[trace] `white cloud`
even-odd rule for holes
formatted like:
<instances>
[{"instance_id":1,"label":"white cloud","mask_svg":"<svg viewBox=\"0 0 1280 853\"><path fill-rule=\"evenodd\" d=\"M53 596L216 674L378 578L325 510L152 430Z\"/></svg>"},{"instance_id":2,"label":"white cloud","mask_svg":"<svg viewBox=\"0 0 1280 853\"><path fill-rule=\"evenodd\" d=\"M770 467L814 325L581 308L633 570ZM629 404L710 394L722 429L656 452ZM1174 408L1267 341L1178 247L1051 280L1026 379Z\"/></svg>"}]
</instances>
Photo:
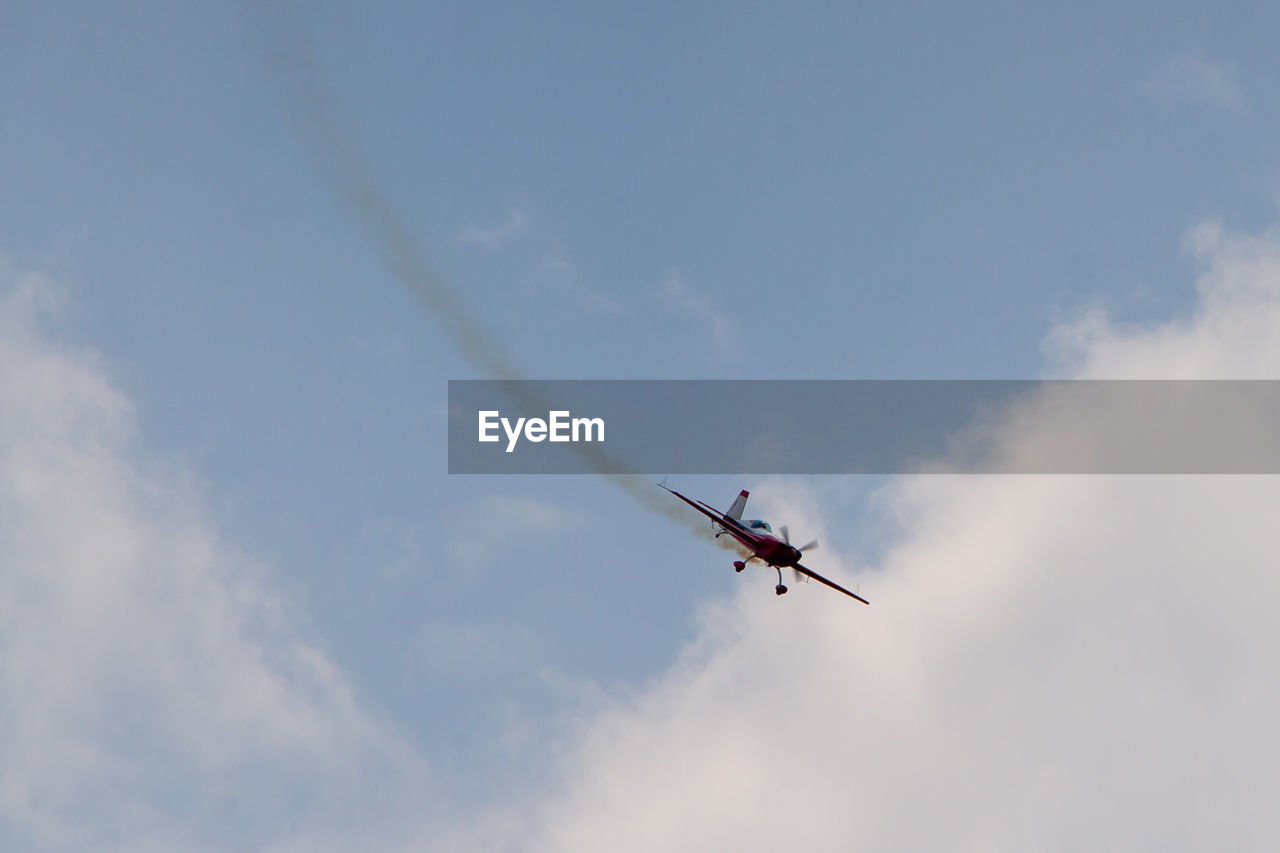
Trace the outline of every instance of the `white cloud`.
<instances>
[{"instance_id":1,"label":"white cloud","mask_svg":"<svg viewBox=\"0 0 1280 853\"><path fill-rule=\"evenodd\" d=\"M1183 249L1206 268L1197 281L1199 309L1194 318L1136 329L1117 327L1102 312L1094 311L1056 330L1049 338L1049 352L1063 369L1084 378L1164 378L1203 379L1212 378L1265 379L1280 375L1280 241L1280 231L1273 229L1258 236L1226 233L1219 223L1207 222L1188 232Z\"/></svg>"},{"instance_id":2,"label":"white cloud","mask_svg":"<svg viewBox=\"0 0 1280 853\"><path fill-rule=\"evenodd\" d=\"M404 804L421 796L429 776L415 752L361 707L341 673L299 627L286 601L270 591L269 572L223 541L189 480L142 458L136 449L132 407L92 353L59 344L43 327L58 303L50 283L0 267L0 720L0 819L10 837L35 849L325 849L321 838L338 845L352 826L380 817L379 837L388 847L408 838Z\"/></svg>"},{"instance_id":3,"label":"white cloud","mask_svg":"<svg viewBox=\"0 0 1280 853\"><path fill-rule=\"evenodd\" d=\"M733 321L702 294L693 290L676 274L667 277L662 286L662 292L695 319L705 325L717 350L723 355L731 354L738 349L738 331Z\"/></svg>"},{"instance_id":4,"label":"white cloud","mask_svg":"<svg viewBox=\"0 0 1280 853\"><path fill-rule=\"evenodd\" d=\"M1247 99L1229 66L1212 61L1197 53L1191 53L1169 61L1155 69L1138 87L1140 92L1171 101L1186 101L1219 108L1234 113L1243 113L1247 107Z\"/></svg>"},{"instance_id":5,"label":"white cloud","mask_svg":"<svg viewBox=\"0 0 1280 853\"><path fill-rule=\"evenodd\" d=\"M860 580L873 606L864 608L812 584L781 600L749 582L735 599L707 607L697 639L665 677L589 721L566 762L564 789L537 807L525 827L542 850L888 850L1271 849L1280 838L1271 795L1280 785L1280 624L1272 613L1280 592L1274 519L1280 487L1275 477L902 477L881 496L906 533L874 572L854 576L838 552L821 550L821 568L846 581ZM1071 375L1102 377L1277 376L1280 367L1280 236L1232 236L1206 225L1188 240L1204 265L1195 315L1188 321L1124 331L1097 315L1055 336ZM793 527L816 502L803 488L783 483L756 492L784 507ZM803 536L824 534L820 514Z\"/></svg>"},{"instance_id":6,"label":"white cloud","mask_svg":"<svg viewBox=\"0 0 1280 853\"><path fill-rule=\"evenodd\" d=\"M468 227L459 234L458 239L460 243L476 245L491 250L501 248L527 231L530 223L527 214L518 208L512 208L505 220L491 227Z\"/></svg>"}]
</instances>

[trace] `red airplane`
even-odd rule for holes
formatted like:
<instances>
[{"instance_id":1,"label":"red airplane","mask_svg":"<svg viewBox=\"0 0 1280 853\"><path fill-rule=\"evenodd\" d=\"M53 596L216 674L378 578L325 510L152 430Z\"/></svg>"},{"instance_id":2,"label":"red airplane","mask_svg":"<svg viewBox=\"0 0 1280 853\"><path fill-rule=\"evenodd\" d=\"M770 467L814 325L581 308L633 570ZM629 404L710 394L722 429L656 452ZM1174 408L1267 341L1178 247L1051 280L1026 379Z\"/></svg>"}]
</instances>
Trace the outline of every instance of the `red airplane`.
<instances>
[{"instance_id":1,"label":"red airplane","mask_svg":"<svg viewBox=\"0 0 1280 853\"><path fill-rule=\"evenodd\" d=\"M662 484L658 484L663 488L712 520L718 536L729 534L751 552L751 556L733 563L736 572L741 572L751 560L760 560L776 570L778 574L778 583L774 590L779 597L787 592L787 588L782 582L781 568L791 568L797 580L806 581L811 578L865 604L870 602L857 594L799 564L803 552L818 548L817 540L798 548L790 544L787 525L780 527L781 539L774 535L768 522L761 520L740 520L750 492L742 490L727 512L722 512L701 501L692 500Z\"/></svg>"}]
</instances>

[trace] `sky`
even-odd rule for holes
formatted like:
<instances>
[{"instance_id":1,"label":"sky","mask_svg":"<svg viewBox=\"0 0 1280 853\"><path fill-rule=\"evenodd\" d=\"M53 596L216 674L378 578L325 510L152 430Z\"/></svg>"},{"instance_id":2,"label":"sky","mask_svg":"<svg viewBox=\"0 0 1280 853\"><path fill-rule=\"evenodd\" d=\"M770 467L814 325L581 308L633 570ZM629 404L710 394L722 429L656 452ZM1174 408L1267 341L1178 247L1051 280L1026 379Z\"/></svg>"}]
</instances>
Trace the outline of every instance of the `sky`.
<instances>
[{"instance_id":1,"label":"sky","mask_svg":"<svg viewBox=\"0 0 1280 853\"><path fill-rule=\"evenodd\" d=\"M822 543L812 566L871 598L866 609L811 585L777 600L764 570L732 573L726 553L616 485L594 477L449 476L445 440L446 382L509 369L531 378L1273 378L1280 373L1280 163L1275 54L1280 14L1265 4L877 4L295 3L17 3L0 8L0 734L0 841L6 850L516 850L1272 848L1277 838L1277 640L1273 477L681 477L671 485L719 506L749 487L749 511ZM1010 455L1052 425L1030 422L1002 438Z\"/></svg>"}]
</instances>

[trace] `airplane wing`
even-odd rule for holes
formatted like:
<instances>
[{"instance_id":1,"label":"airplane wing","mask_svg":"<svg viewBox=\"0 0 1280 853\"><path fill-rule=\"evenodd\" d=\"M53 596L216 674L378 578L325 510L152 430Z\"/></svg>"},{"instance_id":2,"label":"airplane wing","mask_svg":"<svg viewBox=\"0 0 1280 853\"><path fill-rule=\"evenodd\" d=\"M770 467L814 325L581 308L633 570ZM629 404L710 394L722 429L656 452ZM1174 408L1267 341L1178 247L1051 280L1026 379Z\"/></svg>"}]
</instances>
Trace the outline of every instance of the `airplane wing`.
<instances>
[{"instance_id":1,"label":"airplane wing","mask_svg":"<svg viewBox=\"0 0 1280 853\"><path fill-rule=\"evenodd\" d=\"M796 571L861 602L869 605L869 601L863 598L859 595L797 563L793 567Z\"/></svg>"},{"instance_id":2,"label":"airplane wing","mask_svg":"<svg viewBox=\"0 0 1280 853\"><path fill-rule=\"evenodd\" d=\"M720 516L731 517L727 513L723 513L714 507L706 503L696 499L694 499L696 503L715 514L715 517L719 518ZM683 495L678 495L683 498Z\"/></svg>"},{"instance_id":3,"label":"airplane wing","mask_svg":"<svg viewBox=\"0 0 1280 853\"><path fill-rule=\"evenodd\" d=\"M682 494L659 483L660 486L712 520L725 526L726 515L715 508L701 502L690 499Z\"/></svg>"},{"instance_id":4,"label":"airplane wing","mask_svg":"<svg viewBox=\"0 0 1280 853\"><path fill-rule=\"evenodd\" d=\"M741 524L730 516L703 502L691 499L663 485L658 484L663 488L715 522L721 531L730 535L748 548L754 548L759 538L743 528Z\"/></svg>"}]
</instances>

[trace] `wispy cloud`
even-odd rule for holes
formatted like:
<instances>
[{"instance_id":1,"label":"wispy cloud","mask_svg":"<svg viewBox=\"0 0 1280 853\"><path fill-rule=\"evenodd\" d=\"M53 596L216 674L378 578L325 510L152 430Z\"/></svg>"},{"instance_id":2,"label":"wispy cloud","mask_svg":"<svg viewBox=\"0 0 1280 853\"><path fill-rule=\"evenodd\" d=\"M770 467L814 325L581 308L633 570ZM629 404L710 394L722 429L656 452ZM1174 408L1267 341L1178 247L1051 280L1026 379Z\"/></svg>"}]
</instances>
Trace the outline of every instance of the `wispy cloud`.
<instances>
[{"instance_id":1,"label":"wispy cloud","mask_svg":"<svg viewBox=\"0 0 1280 853\"><path fill-rule=\"evenodd\" d=\"M694 319L705 325L718 352L723 355L731 354L738 349L739 339L737 327L728 315L716 308L712 301L703 294L692 289L675 273L666 278L661 287L661 292L672 300Z\"/></svg>"},{"instance_id":2,"label":"wispy cloud","mask_svg":"<svg viewBox=\"0 0 1280 853\"><path fill-rule=\"evenodd\" d=\"M1244 113L1248 107L1244 91L1235 79L1232 68L1228 65L1210 60L1196 52L1172 59L1152 71L1136 88L1142 93L1170 101L1184 101L1214 107L1238 114Z\"/></svg>"},{"instance_id":3,"label":"wispy cloud","mask_svg":"<svg viewBox=\"0 0 1280 853\"><path fill-rule=\"evenodd\" d=\"M540 268L558 283L566 288L586 304L595 310L610 315L621 315L624 309L620 303L583 283L581 273L574 265L558 254L550 254L543 257Z\"/></svg>"},{"instance_id":4,"label":"wispy cloud","mask_svg":"<svg viewBox=\"0 0 1280 853\"><path fill-rule=\"evenodd\" d=\"M529 216L522 210L513 207L509 212L507 218L498 224L488 227L468 227L459 234L458 239L459 243L475 245L491 250L501 248L528 231L530 223Z\"/></svg>"}]
</instances>

